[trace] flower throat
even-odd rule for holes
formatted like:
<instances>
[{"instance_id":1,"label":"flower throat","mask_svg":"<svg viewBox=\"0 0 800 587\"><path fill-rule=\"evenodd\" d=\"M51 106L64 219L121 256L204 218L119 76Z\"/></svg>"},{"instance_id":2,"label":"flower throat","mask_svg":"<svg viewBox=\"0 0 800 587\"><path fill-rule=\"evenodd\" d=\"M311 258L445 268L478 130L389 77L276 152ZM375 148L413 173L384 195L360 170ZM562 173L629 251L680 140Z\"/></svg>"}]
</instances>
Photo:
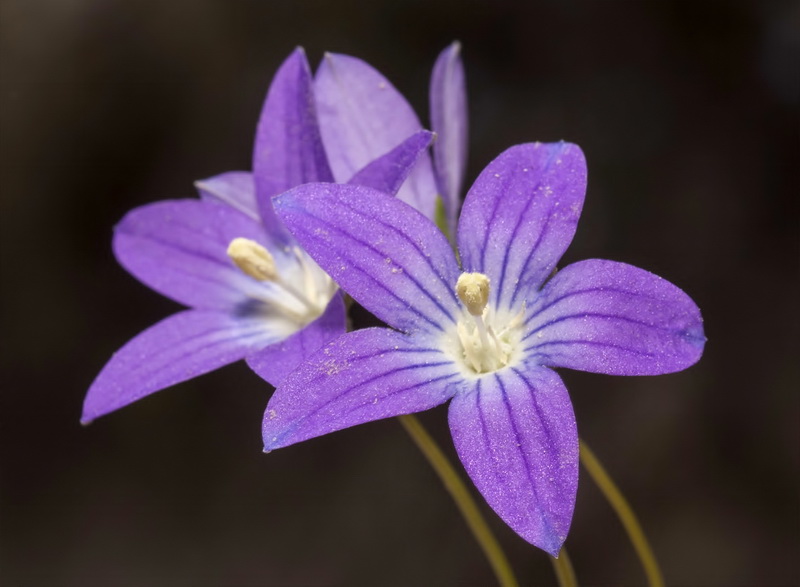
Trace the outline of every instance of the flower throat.
<instances>
[{"instance_id":1,"label":"flower throat","mask_svg":"<svg viewBox=\"0 0 800 587\"><path fill-rule=\"evenodd\" d=\"M320 315L324 310L330 297L318 291L311 268L307 263L303 252L295 247L294 252L302 271L302 289L295 288L290 279L280 273L270 252L257 242L244 238L235 238L230 244L227 250L228 256L243 273L259 281L272 283L283 293L270 301L271 306L279 307L282 313L299 326L304 326Z\"/></svg>"},{"instance_id":2,"label":"flower throat","mask_svg":"<svg viewBox=\"0 0 800 587\"><path fill-rule=\"evenodd\" d=\"M488 306L490 291L490 279L482 273L461 273L456 285L456 294L466 308L470 317L465 316L457 322L457 332L462 354L461 359L468 368L478 374L495 371L508 365L514 352L520 326L523 320L524 308L501 329L496 330L494 325L497 321L496 317Z\"/></svg>"}]
</instances>

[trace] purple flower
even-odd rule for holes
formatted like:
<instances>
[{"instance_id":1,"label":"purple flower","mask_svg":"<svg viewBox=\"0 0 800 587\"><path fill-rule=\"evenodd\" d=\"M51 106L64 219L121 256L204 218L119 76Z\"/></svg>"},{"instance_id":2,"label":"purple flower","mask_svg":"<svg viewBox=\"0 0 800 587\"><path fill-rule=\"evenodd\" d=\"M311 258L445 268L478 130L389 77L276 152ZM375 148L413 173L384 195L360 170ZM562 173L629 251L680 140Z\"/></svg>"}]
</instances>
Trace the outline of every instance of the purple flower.
<instances>
[{"instance_id":1,"label":"purple flower","mask_svg":"<svg viewBox=\"0 0 800 587\"><path fill-rule=\"evenodd\" d=\"M326 150L319 132L312 76L303 51L299 48L284 62L272 82L258 123L253 156L253 172L230 172L196 183L202 199L161 201L135 209L126 215L115 229L113 248L118 261L135 277L158 292L190 308L166 318L133 338L112 357L92 384L85 399L82 419L85 423L157 391L244 358L259 375L275 385L310 353L345 331L345 307L333 280L307 255L274 214L271 197L306 182L334 181L327 159L354 147L347 140ZM433 137L418 124L358 168L349 182L395 194Z\"/></svg>"},{"instance_id":2,"label":"purple flower","mask_svg":"<svg viewBox=\"0 0 800 587\"><path fill-rule=\"evenodd\" d=\"M562 367L616 375L654 375L682 370L699 360L705 341L700 313L693 301L676 286L644 270L618 262L591 259L566 266L549 279L573 237L583 203L587 169L582 151L572 143L535 144L513 146L488 165L466 196L457 231L458 258L430 220L402 202L357 186L314 184L294 189L274 200L278 215L311 255L348 293L392 328L361 329L330 342L284 380L268 404L262 429L267 451L372 420L429 409L450 400L449 423L457 452L474 483L502 519L526 540L556 556L567 535L573 513L578 477L579 446L575 418L567 390L554 368Z\"/></svg>"}]
</instances>

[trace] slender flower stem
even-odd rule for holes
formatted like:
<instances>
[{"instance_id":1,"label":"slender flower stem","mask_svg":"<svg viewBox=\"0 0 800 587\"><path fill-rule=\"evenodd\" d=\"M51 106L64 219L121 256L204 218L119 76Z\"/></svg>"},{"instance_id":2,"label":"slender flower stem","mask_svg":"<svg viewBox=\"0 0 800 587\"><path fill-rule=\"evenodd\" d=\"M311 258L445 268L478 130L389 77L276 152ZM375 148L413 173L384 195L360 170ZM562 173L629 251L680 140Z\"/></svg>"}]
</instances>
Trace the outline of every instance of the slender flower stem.
<instances>
[{"instance_id":1,"label":"slender flower stem","mask_svg":"<svg viewBox=\"0 0 800 587\"><path fill-rule=\"evenodd\" d=\"M664 587L664 580L652 549L644 534L641 526L632 509L599 461L583 440L580 440L580 459L589 474L598 486L616 513L623 525L644 568L647 578L649 587Z\"/></svg>"},{"instance_id":2,"label":"slender flower stem","mask_svg":"<svg viewBox=\"0 0 800 587\"><path fill-rule=\"evenodd\" d=\"M462 515L493 569L501 587L515 587L519 586L508 561L497 540L490 529L465 485L447 458L432 438L414 415L404 415L397 418L429 462L454 500ZM559 583L564 587L568 587L568 584Z\"/></svg>"},{"instance_id":3,"label":"slender flower stem","mask_svg":"<svg viewBox=\"0 0 800 587\"><path fill-rule=\"evenodd\" d=\"M565 548L562 548L558 558L550 557L558 581L559 587L577 587L578 583L569 557Z\"/></svg>"}]
</instances>

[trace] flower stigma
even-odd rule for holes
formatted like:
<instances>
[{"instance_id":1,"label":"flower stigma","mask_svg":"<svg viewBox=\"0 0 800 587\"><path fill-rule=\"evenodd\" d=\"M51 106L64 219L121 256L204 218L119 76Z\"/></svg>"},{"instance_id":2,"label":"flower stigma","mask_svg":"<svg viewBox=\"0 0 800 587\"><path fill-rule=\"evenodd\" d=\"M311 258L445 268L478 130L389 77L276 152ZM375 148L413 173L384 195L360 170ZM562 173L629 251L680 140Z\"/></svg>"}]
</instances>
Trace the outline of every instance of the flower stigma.
<instances>
[{"instance_id":1,"label":"flower stigma","mask_svg":"<svg viewBox=\"0 0 800 587\"><path fill-rule=\"evenodd\" d=\"M287 249L291 263L281 263L283 271L279 270L274 257L265 247L253 240L244 238L234 238L227 248L227 255L241 272L258 281L270 286L264 297L257 300L264 303L265 308L271 308L278 311L301 328L321 315L337 288L329 276L298 247ZM299 284L299 288L294 285Z\"/></svg>"},{"instance_id":2,"label":"flower stigma","mask_svg":"<svg viewBox=\"0 0 800 587\"><path fill-rule=\"evenodd\" d=\"M461 273L456 285L456 293L468 312L462 314L456 325L457 340L452 338L449 345L451 352L468 371L478 375L498 370L510 364L515 357L515 351L521 336L521 328L524 317L524 303L520 312L512 316L508 312L498 313L488 304L490 292L490 279L483 273Z\"/></svg>"}]
</instances>

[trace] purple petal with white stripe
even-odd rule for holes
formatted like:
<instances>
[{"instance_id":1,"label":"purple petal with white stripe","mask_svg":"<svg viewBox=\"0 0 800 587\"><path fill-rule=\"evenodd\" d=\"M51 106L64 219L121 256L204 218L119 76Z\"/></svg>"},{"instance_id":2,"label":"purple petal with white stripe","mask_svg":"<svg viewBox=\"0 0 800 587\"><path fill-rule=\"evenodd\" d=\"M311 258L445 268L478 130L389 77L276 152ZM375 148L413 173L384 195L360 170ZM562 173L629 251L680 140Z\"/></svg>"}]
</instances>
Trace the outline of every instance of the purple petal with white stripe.
<instances>
[{"instance_id":1,"label":"purple petal with white stripe","mask_svg":"<svg viewBox=\"0 0 800 587\"><path fill-rule=\"evenodd\" d=\"M466 196L458 227L458 244L464 271L480 271L492 279L492 298L497 308L512 309L522 302L525 293L537 290L550 274L573 238L582 207L586 186L586 166L583 154L577 145L562 142L549 144L535 143L514 146L504 152L484 169Z\"/></svg>"},{"instance_id":2,"label":"purple petal with white stripe","mask_svg":"<svg viewBox=\"0 0 800 587\"><path fill-rule=\"evenodd\" d=\"M226 204L260 222L258 207L256 200L254 179L252 173L241 171L232 171L194 182L202 200Z\"/></svg>"},{"instance_id":3,"label":"purple petal with white stripe","mask_svg":"<svg viewBox=\"0 0 800 587\"><path fill-rule=\"evenodd\" d=\"M187 380L243 358L254 351L274 342L285 334L268 320L239 318L224 312L196 310L189 310L171 316L142 332L117 351L92 384L85 399L81 422L86 423L162 389Z\"/></svg>"},{"instance_id":4,"label":"purple petal with white stripe","mask_svg":"<svg viewBox=\"0 0 800 587\"><path fill-rule=\"evenodd\" d=\"M367 309L389 325L406 332L424 331L441 333L446 326L454 323L460 306L453 289L460 272L447 240L431 221L405 203L365 187L339 184L310 184L293 189L275 198L274 203L277 214L308 253L337 283Z\"/></svg>"},{"instance_id":5,"label":"purple petal with white stripe","mask_svg":"<svg viewBox=\"0 0 800 587\"><path fill-rule=\"evenodd\" d=\"M253 167L258 205L262 220L269 233L286 242L291 238L275 217L271 203L272 197L300 184L321 181L333 181L322 142L317 121L311 73L303 50L299 47L282 64L271 84L258 123L253 155Z\"/></svg>"},{"instance_id":6,"label":"purple petal with white stripe","mask_svg":"<svg viewBox=\"0 0 800 587\"><path fill-rule=\"evenodd\" d=\"M368 187L393 195L396 195L414 166L430 144L434 134L429 131L422 130L414 134L388 153L373 161L353 176L348 183Z\"/></svg>"},{"instance_id":7,"label":"purple petal with white stripe","mask_svg":"<svg viewBox=\"0 0 800 587\"><path fill-rule=\"evenodd\" d=\"M529 369L512 368L474 380L472 390L455 395L449 407L449 422L457 452L469 475L488 503L512 529L534 545L556 557L566 537L572 518L578 482L579 447L575 418L567 391L557 374L545 367Z\"/></svg>"},{"instance_id":8,"label":"purple petal with white stripe","mask_svg":"<svg viewBox=\"0 0 800 587\"><path fill-rule=\"evenodd\" d=\"M526 352L537 362L546 365L616 375L655 375L682 370L698 361L702 355L705 339L700 311L690 297L672 283L644 270L622 263L595 259L578 262L563 268L548 282L530 307L526 335L522 342Z\"/></svg>"},{"instance_id":9,"label":"purple petal with white stripe","mask_svg":"<svg viewBox=\"0 0 800 587\"><path fill-rule=\"evenodd\" d=\"M442 404L456 393L461 378L452 361L436 348L426 348L412 337L384 328L371 328L348 333L325 346L299 369L289 374L268 403L262 429L266 452L359 424L394 416L422 411Z\"/></svg>"},{"instance_id":10,"label":"purple petal with white stripe","mask_svg":"<svg viewBox=\"0 0 800 587\"><path fill-rule=\"evenodd\" d=\"M467 154L468 119L464 69L460 54L461 48L460 43L454 42L438 56L433 70L430 87L430 111L432 130L437 133L437 139L433 146L434 162L439 193L443 199L444 206L451 234L455 234L459 203L466 166Z\"/></svg>"},{"instance_id":11,"label":"purple petal with white stripe","mask_svg":"<svg viewBox=\"0 0 800 587\"><path fill-rule=\"evenodd\" d=\"M227 247L234 238L241 237L254 240L269 248L271 244L261 225L248 216L232 208L205 201L187 199L157 202L137 208L128 213L116 227L113 242L114 253L118 260L131 274L154 290L180 303L190 306L209 309L229 309L250 297L263 298L271 285L261 283L241 272L227 256Z\"/></svg>"},{"instance_id":12,"label":"purple petal with white stripe","mask_svg":"<svg viewBox=\"0 0 800 587\"><path fill-rule=\"evenodd\" d=\"M277 387L290 372L324 345L344 333L346 329L346 312L341 291L333 296L323 314L300 330L287 338L265 348L251 355L246 358L248 366L269 383Z\"/></svg>"},{"instance_id":13,"label":"purple petal with white stripe","mask_svg":"<svg viewBox=\"0 0 800 587\"><path fill-rule=\"evenodd\" d=\"M406 100L382 74L360 59L340 54L326 54L316 73L315 82L320 129L336 182L346 182L371 161L393 149L415 132L423 129L420 121ZM415 207L428 217L433 219L437 191L433 169L429 155L423 154L410 173L407 181L396 196Z\"/></svg>"}]
</instances>

